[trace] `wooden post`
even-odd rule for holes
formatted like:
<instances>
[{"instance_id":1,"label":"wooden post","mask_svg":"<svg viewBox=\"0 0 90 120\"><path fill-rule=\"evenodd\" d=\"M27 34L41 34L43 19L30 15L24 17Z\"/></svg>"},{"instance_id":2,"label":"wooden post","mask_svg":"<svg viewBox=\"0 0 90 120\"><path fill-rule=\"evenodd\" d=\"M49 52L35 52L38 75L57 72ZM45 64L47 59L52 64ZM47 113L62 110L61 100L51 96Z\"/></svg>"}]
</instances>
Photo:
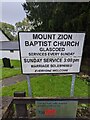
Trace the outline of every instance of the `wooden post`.
<instances>
[{"instance_id":1,"label":"wooden post","mask_svg":"<svg viewBox=\"0 0 90 120\"><path fill-rule=\"evenodd\" d=\"M26 104L22 103L24 104L17 104L19 103L15 104L16 110L16 116L17 118L22 117L27 117L28 116L27 112L27 108ZM14 97L25 97L26 96L26 92L15 92L14 95Z\"/></svg>"}]
</instances>

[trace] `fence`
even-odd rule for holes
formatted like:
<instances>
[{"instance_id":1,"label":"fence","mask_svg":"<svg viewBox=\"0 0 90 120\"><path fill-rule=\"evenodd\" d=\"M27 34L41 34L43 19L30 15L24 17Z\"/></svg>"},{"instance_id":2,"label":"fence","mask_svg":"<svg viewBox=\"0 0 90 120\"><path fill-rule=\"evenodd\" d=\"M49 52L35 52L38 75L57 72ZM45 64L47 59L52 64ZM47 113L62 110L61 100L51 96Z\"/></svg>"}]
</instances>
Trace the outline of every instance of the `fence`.
<instances>
[{"instance_id":1,"label":"fence","mask_svg":"<svg viewBox=\"0 0 90 120\"><path fill-rule=\"evenodd\" d=\"M17 120L44 120L43 119L37 118L36 119L35 114L36 114L33 107L35 105L35 101L43 101L41 100L45 101L49 100L47 101L78 101L78 105L83 103L89 105L90 105L90 98L43 98L39 97L35 98L27 97L14 97L7 109L2 118L2 120L9 120L7 119L11 120L15 120L13 119ZM77 117L73 119L72 119L70 120L86 120L90 120L90 114L89 112L89 116L84 118L85 117ZM88 106L88 109L90 113L90 106ZM49 118L50 119L46 119L48 118L44 119L45 120L52 120ZM59 118L59 120L64 120L64 117L63 119L61 119ZM65 120L69 120L71 119L70 118L66 119ZM57 120L57 118L54 119Z\"/></svg>"}]
</instances>

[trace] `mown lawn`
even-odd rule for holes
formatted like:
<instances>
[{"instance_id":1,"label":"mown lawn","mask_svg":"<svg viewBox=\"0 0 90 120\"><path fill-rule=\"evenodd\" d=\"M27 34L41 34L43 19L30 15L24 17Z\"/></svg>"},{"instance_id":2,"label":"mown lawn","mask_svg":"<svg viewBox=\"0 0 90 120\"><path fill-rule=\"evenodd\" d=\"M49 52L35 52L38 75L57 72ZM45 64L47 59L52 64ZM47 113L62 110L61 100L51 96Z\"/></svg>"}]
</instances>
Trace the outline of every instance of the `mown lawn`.
<instances>
[{"instance_id":1,"label":"mown lawn","mask_svg":"<svg viewBox=\"0 0 90 120\"><path fill-rule=\"evenodd\" d=\"M11 60L11 65L15 66L13 67L15 68L5 68L3 67L3 63L1 59L0 61L0 80L4 80L2 79L6 78L16 75L21 74L20 61L18 60Z\"/></svg>"},{"instance_id":2,"label":"mown lawn","mask_svg":"<svg viewBox=\"0 0 90 120\"><path fill-rule=\"evenodd\" d=\"M42 97L70 97L71 80L71 76L58 76L46 75L42 75L34 78L31 78L31 84L33 97L37 97L35 96ZM26 91L28 97L28 92L27 81L22 81L24 82L17 83L17 84L6 87L3 87L2 90L2 96L13 96L13 93L16 91ZM75 88L75 92L74 96L79 97L87 97L88 95L88 86L82 79L78 78L76 78Z\"/></svg>"}]
</instances>

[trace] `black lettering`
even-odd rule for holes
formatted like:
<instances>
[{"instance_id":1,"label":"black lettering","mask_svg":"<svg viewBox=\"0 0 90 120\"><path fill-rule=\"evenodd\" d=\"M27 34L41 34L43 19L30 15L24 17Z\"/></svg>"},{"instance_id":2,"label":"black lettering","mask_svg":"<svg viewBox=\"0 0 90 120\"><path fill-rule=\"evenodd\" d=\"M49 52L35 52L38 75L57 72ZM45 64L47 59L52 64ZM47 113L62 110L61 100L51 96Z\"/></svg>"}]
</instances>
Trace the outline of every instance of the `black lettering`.
<instances>
[{"instance_id":1,"label":"black lettering","mask_svg":"<svg viewBox=\"0 0 90 120\"><path fill-rule=\"evenodd\" d=\"M31 40L30 45L30 46L34 46L33 42Z\"/></svg>"},{"instance_id":2,"label":"black lettering","mask_svg":"<svg viewBox=\"0 0 90 120\"><path fill-rule=\"evenodd\" d=\"M75 46L79 46L79 41L54 41L53 44L53 46L73 46L71 47Z\"/></svg>"},{"instance_id":3,"label":"black lettering","mask_svg":"<svg viewBox=\"0 0 90 120\"><path fill-rule=\"evenodd\" d=\"M55 39L55 35L57 34L33 34L33 39Z\"/></svg>"},{"instance_id":4,"label":"black lettering","mask_svg":"<svg viewBox=\"0 0 90 120\"><path fill-rule=\"evenodd\" d=\"M25 46L29 46L29 41L25 41Z\"/></svg>"},{"instance_id":5,"label":"black lettering","mask_svg":"<svg viewBox=\"0 0 90 120\"><path fill-rule=\"evenodd\" d=\"M62 39L62 38L61 34L58 34L58 39Z\"/></svg>"},{"instance_id":6,"label":"black lettering","mask_svg":"<svg viewBox=\"0 0 90 120\"><path fill-rule=\"evenodd\" d=\"M75 41L75 46L79 46L79 41L77 41L76 43Z\"/></svg>"},{"instance_id":7,"label":"black lettering","mask_svg":"<svg viewBox=\"0 0 90 120\"><path fill-rule=\"evenodd\" d=\"M66 39L64 40L68 39L72 39L72 35L70 34L58 34L58 38L56 39Z\"/></svg>"},{"instance_id":8,"label":"black lettering","mask_svg":"<svg viewBox=\"0 0 90 120\"><path fill-rule=\"evenodd\" d=\"M38 34L33 34L33 39L38 39Z\"/></svg>"}]
</instances>

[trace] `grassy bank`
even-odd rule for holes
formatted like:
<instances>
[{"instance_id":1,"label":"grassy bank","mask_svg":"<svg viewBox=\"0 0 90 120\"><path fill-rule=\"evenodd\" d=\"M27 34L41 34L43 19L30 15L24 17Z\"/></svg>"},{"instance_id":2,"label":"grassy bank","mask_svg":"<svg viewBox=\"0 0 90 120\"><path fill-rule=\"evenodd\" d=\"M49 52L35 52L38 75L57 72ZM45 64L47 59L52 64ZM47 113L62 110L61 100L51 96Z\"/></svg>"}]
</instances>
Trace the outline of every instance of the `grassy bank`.
<instances>
[{"instance_id":1,"label":"grassy bank","mask_svg":"<svg viewBox=\"0 0 90 120\"><path fill-rule=\"evenodd\" d=\"M0 80L2 80L2 79L10 77L16 75L21 74L20 61L18 60L11 60L11 65L15 66L13 67L15 68L7 68L3 67L3 63L1 59L0 61Z\"/></svg>"},{"instance_id":2,"label":"grassy bank","mask_svg":"<svg viewBox=\"0 0 90 120\"><path fill-rule=\"evenodd\" d=\"M31 78L31 84L33 97L37 97L35 96L41 97L45 96L48 97L46 96L51 97L70 97L71 80L71 76L56 76L46 75L42 75L34 78ZM28 96L28 92L27 81L22 81L24 82L17 83L17 84L6 87L3 87L2 92L2 96L13 96L13 93L16 91L26 91L26 92ZM87 97L88 95L88 86L82 79L78 78L76 78L75 89L75 93L74 95L78 97Z\"/></svg>"}]
</instances>

